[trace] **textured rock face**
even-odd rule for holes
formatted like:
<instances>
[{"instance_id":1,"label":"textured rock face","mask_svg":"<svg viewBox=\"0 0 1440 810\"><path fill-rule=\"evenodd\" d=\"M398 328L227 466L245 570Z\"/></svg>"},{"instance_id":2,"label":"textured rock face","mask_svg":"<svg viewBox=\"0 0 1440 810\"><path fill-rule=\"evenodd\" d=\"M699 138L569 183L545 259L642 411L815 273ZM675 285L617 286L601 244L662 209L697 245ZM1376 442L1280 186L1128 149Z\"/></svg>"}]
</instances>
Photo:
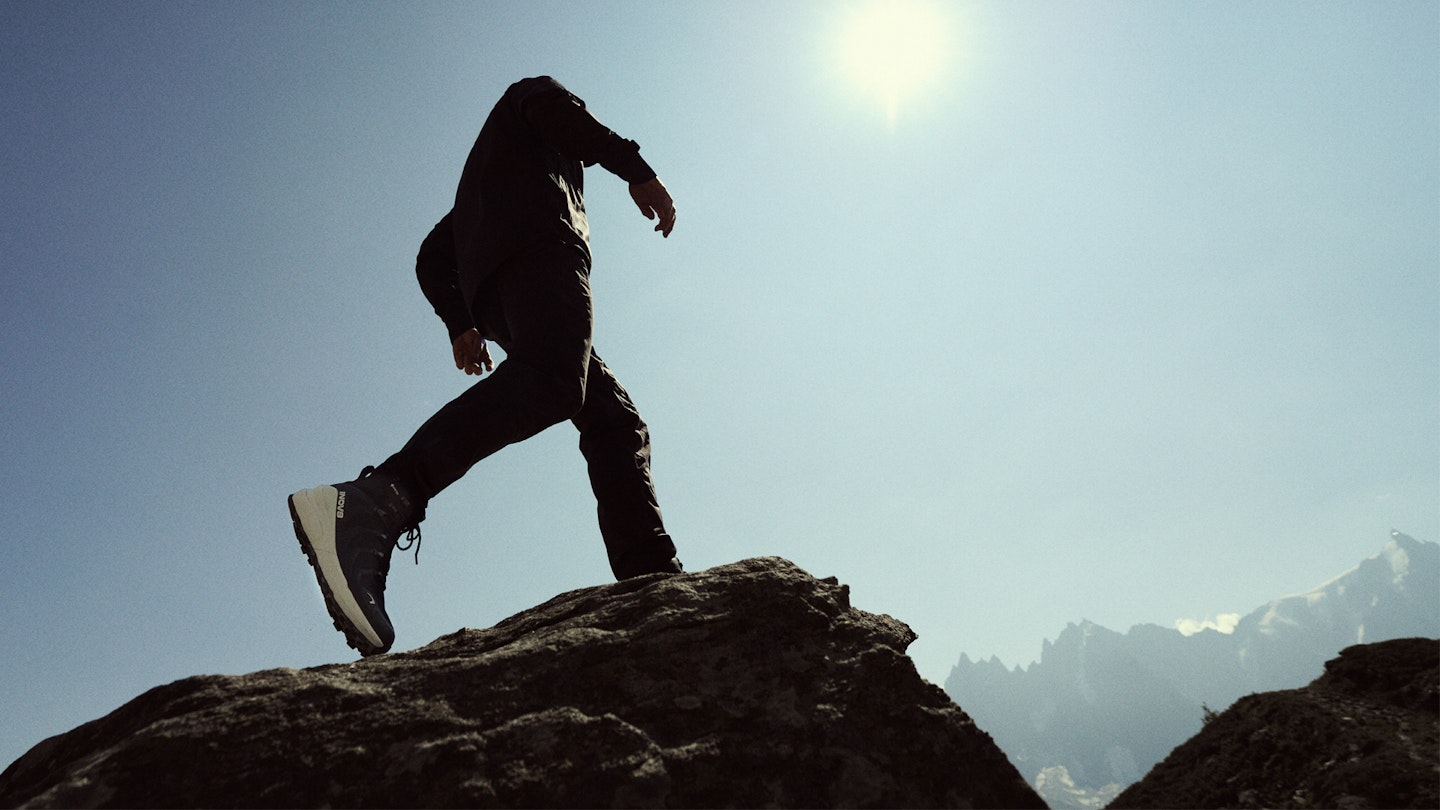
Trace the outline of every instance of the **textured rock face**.
<instances>
[{"instance_id":1,"label":"textured rock face","mask_svg":"<svg viewBox=\"0 0 1440 810\"><path fill-rule=\"evenodd\" d=\"M674 577L654 576L564 594L486 630L462 630L415 651L311 669L190 678L151 690L111 714L41 743L0 775L0 805L53 806L767 806L1043 807L997 746L937 687L920 679L903 651L915 636L904 623L849 607L847 588L831 580L817 580L784 560L767 557Z\"/></svg>"},{"instance_id":2,"label":"textured rock face","mask_svg":"<svg viewBox=\"0 0 1440 810\"><path fill-rule=\"evenodd\" d=\"M1306 688L1258 694L1243 698L1209 723L1138 782L1120 794L1109 807L1292 808L1440 808L1440 640L1404 639L1347 648L1326 664L1326 673Z\"/></svg>"}]
</instances>

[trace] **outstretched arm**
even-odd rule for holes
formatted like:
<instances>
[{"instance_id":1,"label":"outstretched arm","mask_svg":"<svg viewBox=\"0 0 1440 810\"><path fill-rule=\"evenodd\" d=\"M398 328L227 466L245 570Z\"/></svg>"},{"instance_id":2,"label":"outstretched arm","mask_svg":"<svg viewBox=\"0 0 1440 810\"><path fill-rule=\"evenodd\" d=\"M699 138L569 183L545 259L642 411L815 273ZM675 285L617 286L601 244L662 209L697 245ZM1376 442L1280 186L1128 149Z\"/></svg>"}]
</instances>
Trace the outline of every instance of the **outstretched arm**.
<instances>
[{"instance_id":1,"label":"outstretched arm","mask_svg":"<svg viewBox=\"0 0 1440 810\"><path fill-rule=\"evenodd\" d=\"M673 229L676 218L676 211L673 200L665 186L657 176L645 182L629 184L630 194L642 213L647 219L658 220L654 230L667 238Z\"/></svg>"}]
</instances>

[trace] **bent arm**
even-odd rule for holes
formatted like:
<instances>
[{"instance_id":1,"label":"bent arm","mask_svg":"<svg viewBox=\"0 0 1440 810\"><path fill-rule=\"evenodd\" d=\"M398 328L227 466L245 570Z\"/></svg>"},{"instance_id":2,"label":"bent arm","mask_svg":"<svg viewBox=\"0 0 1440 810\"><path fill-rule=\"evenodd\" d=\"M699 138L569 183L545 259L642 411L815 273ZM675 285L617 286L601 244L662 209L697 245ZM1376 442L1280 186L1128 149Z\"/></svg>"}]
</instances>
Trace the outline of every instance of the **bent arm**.
<instances>
[{"instance_id":1,"label":"bent arm","mask_svg":"<svg viewBox=\"0 0 1440 810\"><path fill-rule=\"evenodd\" d=\"M448 212L434 227L422 243L416 261L416 273L422 292L444 324L452 341L475 326L459 288L457 265L451 220L452 214Z\"/></svg>"},{"instance_id":2,"label":"bent arm","mask_svg":"<svg viewBox=\"0 0 1440 810\"><path fill-rule=\"evenodd\" d=\"M643 183L656 177L656 173L639 154L639 144L624 138L609 129L588 112L583 101L550 77L538 77L521 83L519 102L522 117L533 127L547 145L565 155L588 165L597 164L631 184Z\"/></svg>"},{"instance_id":3,"label":"bent arm","mask_svg":"<svg viewBox=\"0 0 1440 810\"><path fill-rule=\"evenodd\" d=\"M656 173L639 154L640 147L636 142L623 138L600 123L586 108L584 102L551 78L544 76L516 83L517 101L522 116L535 130L546 145L566 156L588 165L596 163L627 182L632 198L646 219L657 220L655 230L667 238L675 226L676 212L673 200Z\"/></svg>"}]
</instances>

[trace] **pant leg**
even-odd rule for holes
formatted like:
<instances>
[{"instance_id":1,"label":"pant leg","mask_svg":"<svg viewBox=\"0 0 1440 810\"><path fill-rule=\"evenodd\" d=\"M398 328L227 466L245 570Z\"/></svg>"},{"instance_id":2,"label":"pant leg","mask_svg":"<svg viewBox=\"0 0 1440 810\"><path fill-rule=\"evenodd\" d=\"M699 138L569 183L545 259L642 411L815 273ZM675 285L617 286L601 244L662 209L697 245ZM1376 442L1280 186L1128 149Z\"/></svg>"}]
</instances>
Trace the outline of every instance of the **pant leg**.
<instances>
[{"instance_id":1,"label":"pant leg","mask_svg":"<svg viewBox=\"0 0 1440 810\"><path fill-rule=\"evenodd\" d=\"M510 444L524 440L579 413L584 402L591 352L592 311L587 261L579 251L563 246L545 247L529 252L499 269L477 303L477 319L506 352L506 358L496 369L431 416L398 453L379 466L382 471L398 476L423 504L465 474L475 463Z\"/></svg>"},{"instance_id":2,"label":"pant leg","mask_svg":"<svg viewBox=\"0 0 1440 810\"><path fill-rule=\"evenodd\" d=\"M590 352L585 402L571 420L580 433L579 446L586 460L589 477L597 503L599 525L612 569L617 579L668 569L667 562L677 554L674 544L664 528L650 470L650 443L648 429L624 388L597 354Z\"/></svg>"}]
</instances>

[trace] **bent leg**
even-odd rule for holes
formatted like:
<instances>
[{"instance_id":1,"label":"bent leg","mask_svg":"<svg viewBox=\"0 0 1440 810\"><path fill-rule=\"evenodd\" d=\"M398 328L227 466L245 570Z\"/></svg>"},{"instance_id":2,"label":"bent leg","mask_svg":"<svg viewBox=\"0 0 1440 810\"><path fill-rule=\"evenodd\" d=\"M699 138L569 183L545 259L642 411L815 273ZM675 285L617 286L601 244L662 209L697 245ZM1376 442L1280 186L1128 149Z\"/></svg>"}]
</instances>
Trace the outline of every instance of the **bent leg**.
<instances>
[{"instance_id":1,"label":"bent leg","mask_svg":"<svg viewBox=\"0 0 1440 810\"><path fill-rule=\"evenodd\" d=\"M670 562L677 552L664 528L650 470L650 441L647 427L624 388L597 354L590 352L585 404L571 420L580 432L579 446L586 460L589 477L596 500L599 525L613 572L618 579L673 569Z\"/></svg>"},{"instance_id":2,"label":"bent leg","mask_svg":"<svg viewBox=\"0 0 1440 810\"><path fill-rule=\"evenodd\" d=\"M572 249L561 246L533 251L500 269L487 290L481 319L486 333L503 347L507 356L492 374L480 380L433 415L398 452L379 467L398 476L424 502L464 475L477 461L575 415L583 406L591 352L592 308L585 256Z\"/></svg>"}]
</instances>

